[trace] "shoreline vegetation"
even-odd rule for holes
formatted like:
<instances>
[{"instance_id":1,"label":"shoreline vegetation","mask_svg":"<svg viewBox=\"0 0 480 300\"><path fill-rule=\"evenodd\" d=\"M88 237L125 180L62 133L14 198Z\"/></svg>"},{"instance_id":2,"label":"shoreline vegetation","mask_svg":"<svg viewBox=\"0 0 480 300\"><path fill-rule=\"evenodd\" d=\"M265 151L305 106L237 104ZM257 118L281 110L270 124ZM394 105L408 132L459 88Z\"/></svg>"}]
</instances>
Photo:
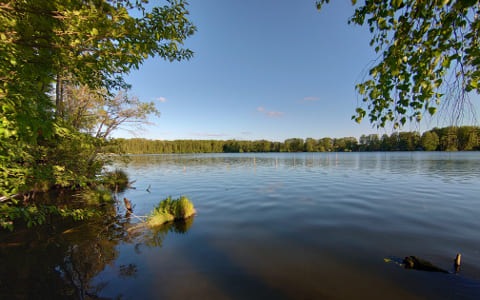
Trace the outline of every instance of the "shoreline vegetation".
<instances>
[{"instance_id":1,"label":"shoreline vegetation","mask_svg":"<svg viewBox=\"0 0 480 300\"><path fill-rule=\"evenodd\" d=\"M184 41L195 33L196 27L189 19L188 4L184 1L163 1L157 5L147 5L148 1L90 1L87 6L83 1L54 1L50 0L18 1L3 1L0 7L0 57L0 105L2 112L0 116L0 228L12 229L16 220L23 220L29 226L48 222L53 215L68 216L78 219L89 217L91 199L83 199L89 195L96 199L98 194L108 190L113 196L122 179L105 177L105 167L110 162L98 156L108 144L110 134L120 128L138 128L148 123L149 115L159 115L154 102L142 100L128 92L132 86L125 81L125 76L134 70L138 70L147 58L155 57L169 61L181 61L193 58L193 51L184 46ZM48 193L58 195L42 202ZM96 214L101 212L102 207L97 204L94 208ZM110 191L108 186L114 181L115 191Z\"/></svg>"},{"instance_id":2,"label":"shoreline vegetation","mask_svg":"<svg viewBox=\"0 0 480 300\"><path fill-rule=\"evenodd\" d=\"M29 227L40 225L50 222L54 217L71 218L76 221L87 219L96 216L101 216L103 213L103 208L117 201L117 193L125 191L133 183L128 181L128 176L122 169L116 169L105 173L85 186L54 186L47 190L34 190L27 193L20 193L12 195L0 197L0 227L12 231L19 225L23 224Z\"/></svg>"},{"instance_id":3,"label":"shoreline vegetation","mask_svg":"<svg viewBox=\"0 0 480 300\"><path fill-rule=\"evenodd\" d=\"M473 126L451 127L437 128L427 131L422 134L418 132L395 132L390 135L384 134L380 137L378 134L362 135L358 141L355 137L333 138L328 137L319 139L307 138L308 139L296 138L287 139L283 142L274 142L266 140L249 141L243 140L152 140L141 138L124 139L120 138L110 140L109 145L104 148L104 154L164 154L187 153L228 153L261 152L353 152L376 151L480 151L480 127Z\"/></svg>"},{"instance_id":4,"label":"shoreline vegetation","mask_svg":"<svg viewBox=\"0 0 480 300\"><path fill-rule=\"evenodd\" d=\"M186 196L182 196L176 199L172 199L171 195L158 204L147 218L145 222L147 227L154 228L169 222L180 220L185 220L191 217L196 214L193 204Z\"/></svg>"}]
</instances>

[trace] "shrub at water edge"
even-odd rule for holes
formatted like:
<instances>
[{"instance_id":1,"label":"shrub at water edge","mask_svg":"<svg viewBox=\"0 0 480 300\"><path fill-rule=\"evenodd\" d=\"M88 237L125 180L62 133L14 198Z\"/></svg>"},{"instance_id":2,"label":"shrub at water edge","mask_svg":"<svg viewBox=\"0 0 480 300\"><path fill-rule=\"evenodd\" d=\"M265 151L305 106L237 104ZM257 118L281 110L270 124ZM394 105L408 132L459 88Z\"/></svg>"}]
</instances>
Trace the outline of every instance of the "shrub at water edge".
<instances>
[{"instance_id":1,"label":"shrub at water edge","mask_svg":"<svg viewBox=\"0 0 480 300\"><path fill-rule=\"evenodd\" d=\"M113 170L115 171L106 172L103 177L101 181L102 184L107 187L113 191L122 192L129 186L129 179L127 174L124 170L118 169Z\"/></svg>"}]
</instances>

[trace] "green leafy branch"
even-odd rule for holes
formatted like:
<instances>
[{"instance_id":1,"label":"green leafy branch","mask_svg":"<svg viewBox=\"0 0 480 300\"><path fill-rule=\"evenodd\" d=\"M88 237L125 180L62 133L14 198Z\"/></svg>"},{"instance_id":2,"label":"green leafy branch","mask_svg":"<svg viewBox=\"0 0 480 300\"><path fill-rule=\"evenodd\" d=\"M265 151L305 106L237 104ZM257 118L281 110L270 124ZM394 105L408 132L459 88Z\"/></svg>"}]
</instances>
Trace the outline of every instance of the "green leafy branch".
<instances>
[{"instance_id":1,"label":"green leafy branch","mask_svg":"<svg viewBox=\"0 0 480 300\"><path fill-rule=\"evenodd\" d=\"M479 45L480 15L479 1L457 1L441 0L431 1L409 0L393 0L380 2L372 0L368 0L358 7L348 22L363 26L367 25L372 35L370 44L380 56L379 62L370 69L367 80L355 85L364 105L356 109L356 114L351 118L360 123L367 115L370 122L378 127L385 127L387 123L392 123L395 129L402 126L409 120L418 122L423 118L423 114L434 115L442 103L453 101L453 113L455 118L460 118L465 104L469 102L469 92L480 93L480 49ZM317 8L321 9L323 4L328 4L329 0L317 1ZM352 5L357 3L353 0Z\"/></svg>"}]
</instances>

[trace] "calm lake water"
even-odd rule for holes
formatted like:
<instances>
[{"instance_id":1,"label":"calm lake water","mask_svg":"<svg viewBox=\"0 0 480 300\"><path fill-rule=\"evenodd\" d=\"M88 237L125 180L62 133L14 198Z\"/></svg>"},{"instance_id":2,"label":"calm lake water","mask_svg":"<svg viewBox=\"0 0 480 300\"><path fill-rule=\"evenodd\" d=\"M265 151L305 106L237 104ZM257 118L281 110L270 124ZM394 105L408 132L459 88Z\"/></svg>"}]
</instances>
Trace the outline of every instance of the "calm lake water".
<instances>
[{"instance_id":1,"label":"calm lake water","mask_svg":"<svg viewBox=\"0 0 480 300\"><path fill-rule=\"evenodd\" d=\"M60 221L31 230L22 230L16 233L0 232L0 299L17 298L120 299L480 299L480 153L393 152L388 153L307 153L147 155L130 157L129 164L115 163L127 171L136 188L119 194L133 202L135 216L146 216L164 197L185 195L193 202L198 213L194 218L182 223L171 224L156 230L138 229L138 219L126 219L123 206L106 206L112 216L86 222ZM415 255L453 273L449 274L404 269L400 264L404 256ZM453 272L453 261L457 253L462 253L462 263L458 275Z\"/></svg>"}]
</instances>

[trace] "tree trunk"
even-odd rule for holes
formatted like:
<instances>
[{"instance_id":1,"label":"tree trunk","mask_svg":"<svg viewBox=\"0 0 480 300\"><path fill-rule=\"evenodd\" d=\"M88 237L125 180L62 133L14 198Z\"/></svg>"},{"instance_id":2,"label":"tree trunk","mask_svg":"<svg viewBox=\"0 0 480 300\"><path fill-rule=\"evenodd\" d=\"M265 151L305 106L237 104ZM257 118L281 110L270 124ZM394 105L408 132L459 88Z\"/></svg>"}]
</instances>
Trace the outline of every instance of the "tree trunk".
<instances>
[{"instance_id":1,"label":"tree trunk","mask_svg":"<svg viewBox=\"0 0 480 300\"><path fill-rule=\"evenodd\" d=\"M61 116L62 94L63 90L61 77L57 73L56 80L56 108L55 115L57 118Z\"/></svg>"}]
</instances>

